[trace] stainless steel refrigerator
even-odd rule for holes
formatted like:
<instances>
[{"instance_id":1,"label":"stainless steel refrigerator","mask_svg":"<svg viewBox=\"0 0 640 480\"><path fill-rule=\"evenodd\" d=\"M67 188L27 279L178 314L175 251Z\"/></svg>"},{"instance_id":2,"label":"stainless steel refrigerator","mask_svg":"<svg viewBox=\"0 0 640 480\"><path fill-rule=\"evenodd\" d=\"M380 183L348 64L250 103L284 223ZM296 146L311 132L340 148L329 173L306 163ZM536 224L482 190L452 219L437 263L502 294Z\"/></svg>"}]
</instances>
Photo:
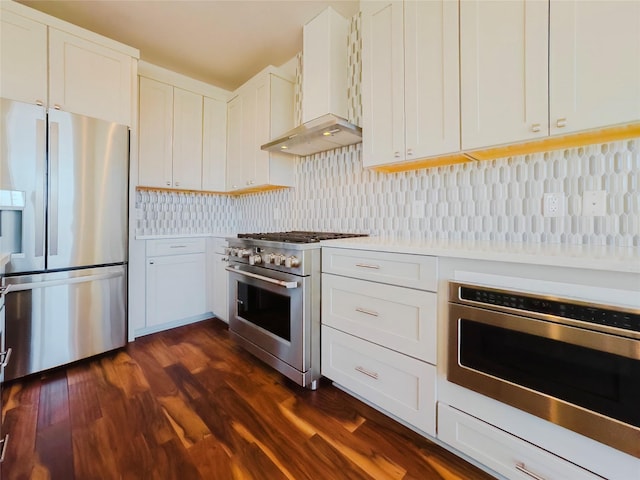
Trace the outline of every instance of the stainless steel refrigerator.
<instances>
[{"instance_id":1,"label":"stainless steel refrigerator","mask_svg":"<svg viewBox=\"0 0 640 480\"><path fill-rule=\"evenodd\" d=\"M39 106L1 99L0 120L0 253L11 252L11 258L5 269L6 348L12 348L12 358L5 371L6 381L65 364L123 346L126 342L127 235L129 140L129 127Z\"/></svg>"}]
</instances>

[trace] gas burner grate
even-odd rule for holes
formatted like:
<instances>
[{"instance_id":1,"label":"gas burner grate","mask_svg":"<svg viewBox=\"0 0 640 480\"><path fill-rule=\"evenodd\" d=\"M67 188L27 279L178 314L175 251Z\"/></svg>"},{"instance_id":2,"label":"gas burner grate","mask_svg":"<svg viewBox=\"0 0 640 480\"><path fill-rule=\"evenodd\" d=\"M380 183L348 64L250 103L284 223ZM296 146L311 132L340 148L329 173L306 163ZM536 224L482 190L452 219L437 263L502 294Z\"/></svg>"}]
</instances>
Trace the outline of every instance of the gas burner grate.
<instances>
[{"instance_id":1,"label":"gas burner grate","mask_svg":"<svg viewBox=\"0 0 640 480\"><path fill-rule=\"evenodd\" d=\"M367 236L367 234L341 233L339 232L318 232L296 231L289 231L287 232L253 233L238 234L237 237L241 238L257 240L271 241L289 243L315 243L326 240L358 237Z\"/></svg>"}]
</instances>

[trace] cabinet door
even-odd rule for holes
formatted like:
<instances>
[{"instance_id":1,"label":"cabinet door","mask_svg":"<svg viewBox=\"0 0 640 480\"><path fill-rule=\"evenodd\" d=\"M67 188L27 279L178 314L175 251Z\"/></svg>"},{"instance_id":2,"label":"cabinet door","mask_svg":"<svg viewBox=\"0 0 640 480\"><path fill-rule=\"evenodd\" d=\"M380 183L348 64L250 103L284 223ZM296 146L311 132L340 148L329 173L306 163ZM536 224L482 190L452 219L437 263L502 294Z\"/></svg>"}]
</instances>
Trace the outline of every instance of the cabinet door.
<instances>
[{"instance_id":1,"label":"cabinet door","mask_svg":"<svg viewBox=\"0 0 640 480\"><path fill-rule=\"evenodd\" d=\"M49 27L49 83L50 107L58 106L63 110L128 125L131 125L131 106L132 58L126 55L111 49Z\"/></svg>"},{"instance_id":2,"label":"cabinet door","mask_svg":"<svg viewBox=\"0 0 640 480\"><path fill-rule=\"evenodd\" d=\"M174 188L200 190L202 187L202 139L203 111L203 96L174 87L174 121L173 130L174 134L173 145L173 184Z\"/></svg>"},{"instance_id":3,"label":"cabinet door","mask_svg":"<svg viewBox=\"0 0 640 480\"><path fill-rule=\"evenodd\" d=\"M146 299L146 306L147 316L146 327L170 323L207 313L206 300L206 256L203 252L198 254L177 255L154 257L147 258L146 275L147 284Z\"/></svg>"},{"instance_id":4,"label":"cabinet door","mask_svg":"<svg viewBox=\"0 0 640 480\"><path fill-rule=\"evenodd\" d=\"M258 155L259 146L257 146L257 130L263 126L258 126L258 121L259 95L264 93L264 83L252 83L240 94L243 98L242 103L242 152L239 165L240 172L240 181L239 188L249 188L255 182L256 174L256 163Z\"/></svg>"},{"instance_id":5,"label":"cabinet door","mask_svg":"<svg viewBox=\"0 0 640 480\"><path fill-rule=\"evenodd\" d=\"M204 97L203 106L203 151L202 174L202 186L203 190L222 192L226 190L226 145L227 123L227 103L221 100Z\"/></svg>"},{"instance_id":6,"label":"cabinet door","mask_svg":"<svg viewBox=\"0 0 640 480\"><path fill-rule=\"evenodd\" d=\"M361 3L362 23L362 50L363 166L371 166L392 163L404 160L405 145L404 132L405 128L404 117L404 92L403 1L388 1L384 2L368 1Z\"/></svg>"},{"instance_id":7,"label":"cabinet door","mask_svg":"<svg viewBox=\"0 0 640 480\"><path fill-rule=\"evenodd\" d=\"M461 0L460 5L461 124L463 149L470 149L548 136L548 3L534 0L493 1L479 0Z\"/></svg>"},{"instance_id":8,"label":"cabinet door","mask_svg":"<svg viewBox=\"0 0 640 480\"><path fill-rule=\"evenodd\" d=\"M225 269L228 264L228 256L221 254L214 254L213 277L213 301L212 310L215 316L228 323L228 273Z\"/></svg>"},{"instance_id":9,"label":"cabinet door","mask_svg":"<svg viewBox=\"0 0 640 480\"><path fill-rule=\"evenodd\" d=\"M243 144L243 97L238 95L227 103L227 189L232 190L236 190L242 187L242 166Z\"/></svg>"},{"instance_id":10,"label":"cabinet door","mask_svg":"<svg viewBox=\"0 0 640 480\"><path fill-rule=\"evenodd\" d=\"M45 25L4 10L2 10L0 21L0 91L0 97L33 104L47 104L47 29Z\"/></svg>"},{"instance_id":11,"label":"cabinet door","mask_svg":"<svg viewBox=\"0 0 640 480\"><path fill-rule=\"evenodd\" d=\"M173 133L172 129L173 121L173 86L140 76L139 107L139 175L138 184L143 186L168 188L172 186L172 153Z\"/></svg>"},{"instance_id":12,"label":"cabinet door","mask_svg":"<svg viewBox=\"0 0 640 480\"><path fill-rule=\"evenodd\" d=\"M460 151L459 70L458 3L446 0L430 0L404 2L405 94L405 156L408 161L441 154Z\"/></svg>"},{"instance_id":13,"label":"cabinet door","mask_svg":"<svg viewBox=\"0 0 640 480\"><path fill-rule=\"evenodd\" d=\"M609 1L605 2L566 0L552 0L550 6L550 134L559 134L640 120L640 1Z\"/></svg>"}]
</instances>

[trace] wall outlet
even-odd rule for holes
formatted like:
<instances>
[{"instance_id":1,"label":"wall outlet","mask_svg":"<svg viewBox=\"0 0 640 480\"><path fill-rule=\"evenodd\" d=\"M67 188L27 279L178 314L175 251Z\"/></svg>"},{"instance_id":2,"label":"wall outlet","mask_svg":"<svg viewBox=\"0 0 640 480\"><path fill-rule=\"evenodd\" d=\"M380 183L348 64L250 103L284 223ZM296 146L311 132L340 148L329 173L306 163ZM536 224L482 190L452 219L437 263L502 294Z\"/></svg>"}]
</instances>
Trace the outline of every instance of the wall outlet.
<instances>
[{"instance_id":1,"label":"wall outlet","mask_svg":"<svg viewBox=\"0 0 640 480\"><path fill-rule=\"evenodd\" d=\"M545 193L543 199L543 216L548 217L560 217L565 215L565 198L564 194L560 193Z\"/></svg>"},{"instance_id":2,"label":"wall outlet","mask_svg":"<svg viewBox=\"0 0 640 480\"><path fill-rule=\"evenodd\" d=\"M425 202L423 201L414 201L412 204L411 218L424 218L425 214Z\"/></svg>"},{"instance_id":3,"label":"wall outlet","mask_svg":"<svg viewBox=\"0 0 640 480\"><path fill-rule=\"evenodd\" d=\"M606 216L606 191L602 190L596 190L594 191L584 191L582 199L582 216Z\"/></svg>"}]
</instances>

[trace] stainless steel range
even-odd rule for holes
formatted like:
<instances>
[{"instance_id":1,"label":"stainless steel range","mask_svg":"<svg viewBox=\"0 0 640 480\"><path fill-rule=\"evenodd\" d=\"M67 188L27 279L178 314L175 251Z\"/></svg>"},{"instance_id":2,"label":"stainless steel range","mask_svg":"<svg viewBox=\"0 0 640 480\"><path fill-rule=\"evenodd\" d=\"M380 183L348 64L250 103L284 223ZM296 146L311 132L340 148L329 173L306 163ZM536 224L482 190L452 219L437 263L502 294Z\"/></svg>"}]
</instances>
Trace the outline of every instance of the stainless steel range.
<instances>
[{"instance_id":1,"label":"stainless steel range","mask_svg":"<svg viewBox=\"0 0 640 480\"><path fill-rule=\"evenodd\" d=\"M298 384L316 390L320 372L320 323L321 241L360 236L364 235L322 232L294 232L239 234L237 238L227 238L229 262L229 327L232 337L247 350Z\"/></svg>"}]
</instances>

